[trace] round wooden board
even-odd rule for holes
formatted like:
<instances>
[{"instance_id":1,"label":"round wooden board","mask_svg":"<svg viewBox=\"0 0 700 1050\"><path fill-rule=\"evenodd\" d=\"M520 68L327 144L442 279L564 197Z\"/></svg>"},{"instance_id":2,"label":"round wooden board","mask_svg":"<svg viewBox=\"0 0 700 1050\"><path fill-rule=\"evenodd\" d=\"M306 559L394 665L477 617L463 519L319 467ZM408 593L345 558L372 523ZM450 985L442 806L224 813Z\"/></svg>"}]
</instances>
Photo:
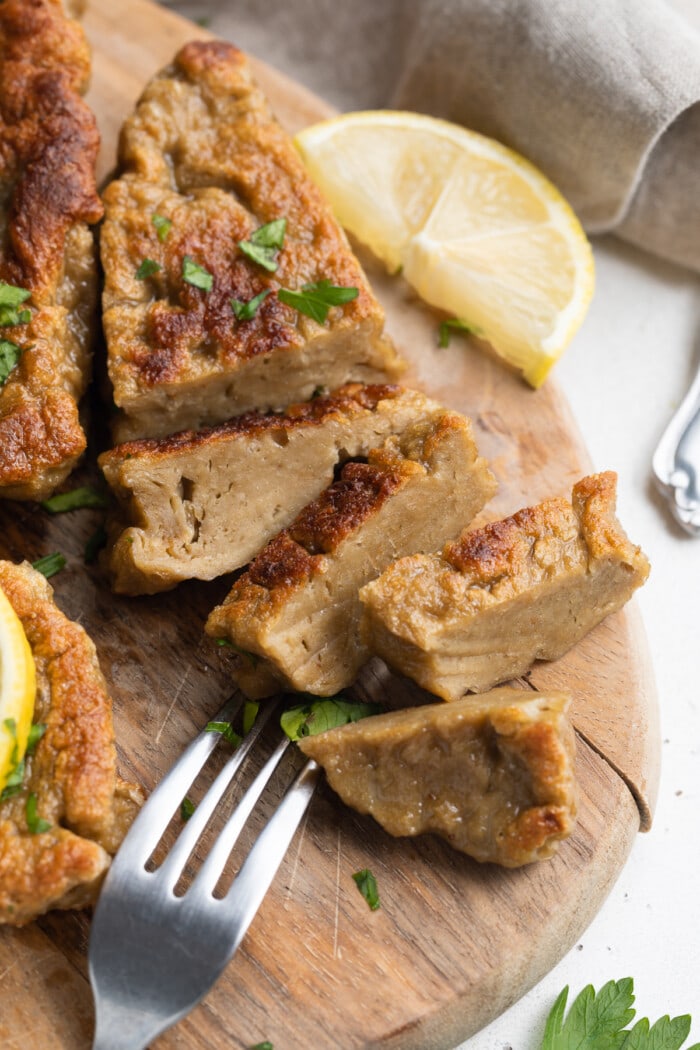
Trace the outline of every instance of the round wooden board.
<instances>
[{"instance_id":1,"label":"round wooden board","mask_svg":"<svg viewBox=\"0 0 700 1050\"><path fill-rule=\"evenodd\" d=\"M433 838L393 841L371 821L346 809L322 786L239 953L211 993L193 1013L154 1044L163 1048L243 1048L267 1039L279 1050L308 1048L450 1048L479 1029L524 993L573 945L598 909L623 865L638 829L649 824L658 778L658 737L654 688L642 629L634 607L606 621L564 659L532 670L529 685L567 687L574 696L581 803L576 832L553 860L513 872L476 864ZM203 619L227 590L226 581L183 585L175 592L149 599L113 598L98 570L83 564L83 550L100 517L91 510L52 519L33 504L2 506L2 557L34 559L57 549L68 555L68 568L53 580L59 606L92 634L112 693L122 772L150 789L227 694L226 655L202 635ZM569 489L590 465L566 405L553 382L534 393L482 349L459 338L446 350L436 349L437 316L418 302L403 281L389 278L362 257L387 313L387 327L412 368L405 380L473 417L479 448L490 460L501 486L486 515L492 518ZM92 1004L85 959L90 917L83 913L56 913L27 928L0 933L0 967L5 995L0 1027L1 1045L83 1050L91 1044ZM101 178L113 168L118 128L149 77L187 40L208 34L145 0L93 0L84 23L95 54L90 100L102 128ZM256 72L282 122L292 131L329 113L329 108L301 88L256 62ZM416 699L416 690L375 663L365 671L357 690L366 696ZM351 874L366 866L376 874L383 907L372 914L355 888ZM95 477L94 452L75 480L80 483Z\"/></svg>"}]
</instances>

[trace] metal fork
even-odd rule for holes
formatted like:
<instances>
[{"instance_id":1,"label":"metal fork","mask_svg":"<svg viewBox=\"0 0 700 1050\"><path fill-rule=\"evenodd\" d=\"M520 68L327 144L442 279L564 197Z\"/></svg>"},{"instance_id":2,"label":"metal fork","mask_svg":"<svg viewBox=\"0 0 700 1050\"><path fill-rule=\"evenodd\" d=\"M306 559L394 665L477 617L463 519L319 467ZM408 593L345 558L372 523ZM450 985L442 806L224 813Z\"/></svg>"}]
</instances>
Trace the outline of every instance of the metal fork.
<instances>
[{"instance_id":1,"label":"metal fork","mask_svg":"<svg viewBox=\"0 0 700 1050\"><path fill-rule=\"evenodd\" d=\"M273 879L313 794L320 768L312 761L307 762L258 836L226 895L218 899L213 894L236 840L290 743L283 738L232 812L185 894L177 897L174 891L185 865L224 792L277 705L263 706L253 727L229 759L183 828L170 852L155 871L146 870L147 863L195 779L219 741L221 734L202 731L149 797L124 840L108 872L93 917L89 950L89 972L97 1010L93 1050L142 1050L159 1034L187 1014L209 991L237 950ZM216 721L230 723L241 701L234 697L220 711Z\"/></svg>"}]
</instances>

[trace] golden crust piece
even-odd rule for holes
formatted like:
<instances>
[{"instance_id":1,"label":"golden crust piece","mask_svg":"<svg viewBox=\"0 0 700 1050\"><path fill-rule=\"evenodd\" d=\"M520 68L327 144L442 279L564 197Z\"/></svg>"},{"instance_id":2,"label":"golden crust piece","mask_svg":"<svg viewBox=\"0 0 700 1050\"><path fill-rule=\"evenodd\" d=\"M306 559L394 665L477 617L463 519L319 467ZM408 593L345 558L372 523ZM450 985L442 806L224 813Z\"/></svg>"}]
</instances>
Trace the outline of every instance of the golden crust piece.
<instances>
[{"instance_id":1,"label":"golden crust piece","mask_svg":"<svg viewBox=\"0 0 700 1050\"><path fill-rule=\"evenodd\" d=\"M441 554L403 558L389 567L383 575L363 588L360 598L364 606L362 632L372 650L394 668L445 700L455 700L468 691L481 691L526 672L536 659L556 660L610 613L619 610L648 576L649 564L643 552L628 541L615 515L616 474L608 472L582 479L573 487L572 504L559 497L463 535L457 542L448 543Z\"/></svg>"},{"instance_id":2,"label":"golden crust piece","mask_svg":"<svg viewBox=\"0 0 700 1050\"><path fill-rule=\"evenodd\" d=\"M104 874L141 800L139 789L117 778L110 700L93 645L83 628L67 619L54 604L51 588L43 576L26 564L17 565L0 560L0 585L24 626L35 661L37 681L34 721L47 727L33 754L26 757L25 775L19 792L0 803L0 922L20 926L49 910L82 907L93 902ZM38 816L50 822L50 830L32 835L26 818L27 798L36 794Z\"/></svg>"},{"instance_id":3,"label":"golden crust piece","mask_svg":"<svg viewBox=\"0 0 700 1050\"><path fill-rule=\"evenodd\" d=\"M382 338L383 314L346 239L251 76L245 55L224 42L192 42L149 84L121 135L120 159L124 172L104 193L106 217L100 238L105 281L103 300L109 371L116 405L123 411L115 426L116 441L155 436L217 423L251 409L272 409L309 398L319 384L333 389L348 380L381 381L397 373L398 359ZM280 286L294 290L320 280L360 289L356 300L332 308L325 324L319 324L278 300ZM274 273L248 258L238 246L266 223L286 218L286 233ZM183 262L188 256L213 276L210 292L183 279ZM230 300L244 301L269 292L251 319L237 320ZM144 258L156 262L161 269L142 280L135 275ZM172 223L166 235L153 224L154 213Z\"/></svg>"},{"instance_id":4,"label":"golden crust piece","mask_svg":"<svg viewBox=\"0 0 700 1050\"><path fill-rule=\"evenodd\" d=\"M429 550L471 520L493 493L495 482L474 444L468 419L444 410L435 417L412 425L401 437L390 437L381 448L370 450L367 463L347 462L337 481L299 514L293 523L270 541L232 588L224 603L211 612L205 630L214 637L227 639L243 652L234 662L233 677L248 696L260 697L289 688L329 696L350 684L369 655L357 632L360 613L357 588L380 573L400 551Z\"/></svg>"},{"instance_id":5,"label":"golden crust piece","mask_svg":"<svg viewBox=\"0 0 700 1050\"><path fill-rule=\"evenodd\" d=\"M123 594L156 593L189 578L211 579L247 564L280 529L288 526L305 505L332 483L335 469L347 459L365 455L392 434L399 435L418 420L435 418L443 409L417 392L393 386L349 384L330 394L297 404L278 414L247 413L203 432L188 431L171 437L129 442L100 456L100 465L119 503L119 514L110 526L110 541L105 557L115 590Z\"/></svg>"},{"instance_id":6,"label":"golden crust piece","mask_svg":"<svg viewBox=\"0 0 700 1050\"><path fill-rule=\"evenodd\" d=\"M515 867L551 856L573 829L577 806L574 770L575 737L566 713L570 699L561 693L542 694L511 688L503 688L448 704L427 705L371 717L298 741L303 752L323 766L330 785L350 807L373 816L392 836L412 836L427 832L436 832L456 848L480 861Z\"/></svg>"},{"instance_id":7,"label":"golden crust piece","mask_svg":"<svg viewBox=\"0 0 700 1050\"><path fill-rule=\"evenodd\" d=\"M19 361L0 388L0 495L17 499L43 499L67 476L86 446L79 420L77 403L87 384L97 291L94 241L87 224L99 221L103 210L96 192L94 169L100 140L94 117L77 93L85 89L89 74L89 52L82 29L64 15L59 0L6 0L0 6L0 179L3 237L0 246L0 281L32 292L26 306L32 314L30 323L0 327L0 337L22 349Z\"/></svg>"}]
</instances>

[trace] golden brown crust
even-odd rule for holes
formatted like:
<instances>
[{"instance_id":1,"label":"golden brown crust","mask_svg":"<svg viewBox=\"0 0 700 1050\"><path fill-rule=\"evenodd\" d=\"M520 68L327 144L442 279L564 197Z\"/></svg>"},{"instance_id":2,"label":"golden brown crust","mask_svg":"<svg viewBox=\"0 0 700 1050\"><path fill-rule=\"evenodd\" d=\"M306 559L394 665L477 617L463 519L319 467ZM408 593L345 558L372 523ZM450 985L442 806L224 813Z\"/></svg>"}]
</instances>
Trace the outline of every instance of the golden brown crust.
<instances>
[{"instance_id":1,"label":"golden brown crust","mask_svg":"<svg viewBox=\"0 0 700 1050\"><path fill-rule=\"evenodd\" d=\"M0 804L0 921L21 924L52 907L73 907L64 903L64 894L72 901L76 893L83 904L95 894L94 880L105 870L135 811L134 803L123 802L130 789L118 781L110 701L93 645L83 628L67 619L53 603L51 588L43 576L29 566L0 562L0 585L23 624L34 658L38 677L34 721L48 726L33 755L26 758L26 772L20 793ZM36 793L38 815L51 822L52 830L36 835L29 834L26 822L26 804L29 793ZM80 882L87 881L84 902ZM13 877L2 878L11 868Z\"/></svg>"},{"instance_id":2,"label":"golden brown crust","mask_svg":"<svg viewBox=\"0 0 700 1050\"><path fill-rule=\"evenodd\" d=\"M194 396L205 401L195 426L220 421L253 407L274 408L286 402L279 389L267 391L262 371L247 369L255 361L275 359L279 368L291 370L288 401L309 394L292 373L298 356L308 369L304 348L316 340L362 333L362 344L353 349L362 365L378 370L395 359L377 347L384 317L331 211L308 176L288 136L276 122L240 51L227 43L198 41L187 44L147 87L136 110L123 129L120 154L124 174L107 188L101 246L105 274L104 321L115 401L133 420L123 428L156 437L182 428L182 419L194 419L192 405L173 405L173 400ZM332 308L326 325L320 325L277 299L279 287L295 289L321 279L360 290L356 300ZM263 224L284 218L288 224L274 274L251 260L237 246ZM213 275L213 288L208 292L186 282L181 272L187 255ZM230 300L247 301L263 292L269 293L250 320L237 320ZM143 281L134 277L141 262L148 257L161 269ZM162 241L151 218L155 212L173 223ZM168 417L158 418L144 407L165 409L159 400L169 393ZM245 390L254 371L261 392ZM340 378L366 378L349 368ZM235 379L236 390L226 388Z\"/></svg>"},{"instance_id":3,"label":"golden brown crust","mask_svg":"<svg viewBox=\"0 0 700 1050\"><path fill-rule=\"evenodd\" d=\"M89 52L82 28L64 16L61 4L52 0L6 0L0 8L0 183L2 189L5 231L0 250L0 281L30 290L31 324L0 328L0 337L14 342L23 350L20 361L0 389L0 493L11 498L43 498L66 476L84 449L85 439L78 419L77 402L86 385L89 359L88 335L95 298L94 248L86 224L98 221L102 212L93 174L100 139L94 117L77 93L86 87L89 71Z\"/></svg>"}]
</instances>

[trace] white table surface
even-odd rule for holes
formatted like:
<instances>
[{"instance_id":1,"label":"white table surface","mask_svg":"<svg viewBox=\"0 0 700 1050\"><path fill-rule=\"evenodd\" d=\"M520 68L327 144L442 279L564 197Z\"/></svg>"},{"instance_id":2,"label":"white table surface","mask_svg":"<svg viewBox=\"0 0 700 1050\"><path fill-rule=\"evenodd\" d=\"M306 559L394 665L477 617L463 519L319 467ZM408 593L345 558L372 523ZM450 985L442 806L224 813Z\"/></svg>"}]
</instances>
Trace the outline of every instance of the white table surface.
<instances>
[{"instance_id":1,"label":"white table surface","mask_svg":"<svg viewBox=\"0 0 700 1050\"><path fill-rule=\"evenodd\" d=\"M627 863L600 912L575 946L537 986L492 1024L464 1044L461 1050L539 1050L546 1016L563 986L570 985L570 1001L589 982L597 989L609 980L634 977L637 1017L695 1014L689 1043L700 1041L700 893L697 888L700 869L700 539L689 538L676 526L651 481L650 458L666 424L700 364L700 279L608 237L594 241L597 270L596 293L587 319L553 374L572 408L596 469L615 469L619 476L618 514L632 541L641 545L652 562L652 575L638 596L655 670L661 715L662 771L659 798L652 831L638 837ZM190 17L211 16L210 29L224 36L235 16L235 7L219 0L170 0L169 6ZM700 0L670 0L674 5L700 29ZM248 41L239 31L235 42L265 58L258 36ZM290 58L279 66L304 84L305 75Z\"/></svg>"}]
</instances>

